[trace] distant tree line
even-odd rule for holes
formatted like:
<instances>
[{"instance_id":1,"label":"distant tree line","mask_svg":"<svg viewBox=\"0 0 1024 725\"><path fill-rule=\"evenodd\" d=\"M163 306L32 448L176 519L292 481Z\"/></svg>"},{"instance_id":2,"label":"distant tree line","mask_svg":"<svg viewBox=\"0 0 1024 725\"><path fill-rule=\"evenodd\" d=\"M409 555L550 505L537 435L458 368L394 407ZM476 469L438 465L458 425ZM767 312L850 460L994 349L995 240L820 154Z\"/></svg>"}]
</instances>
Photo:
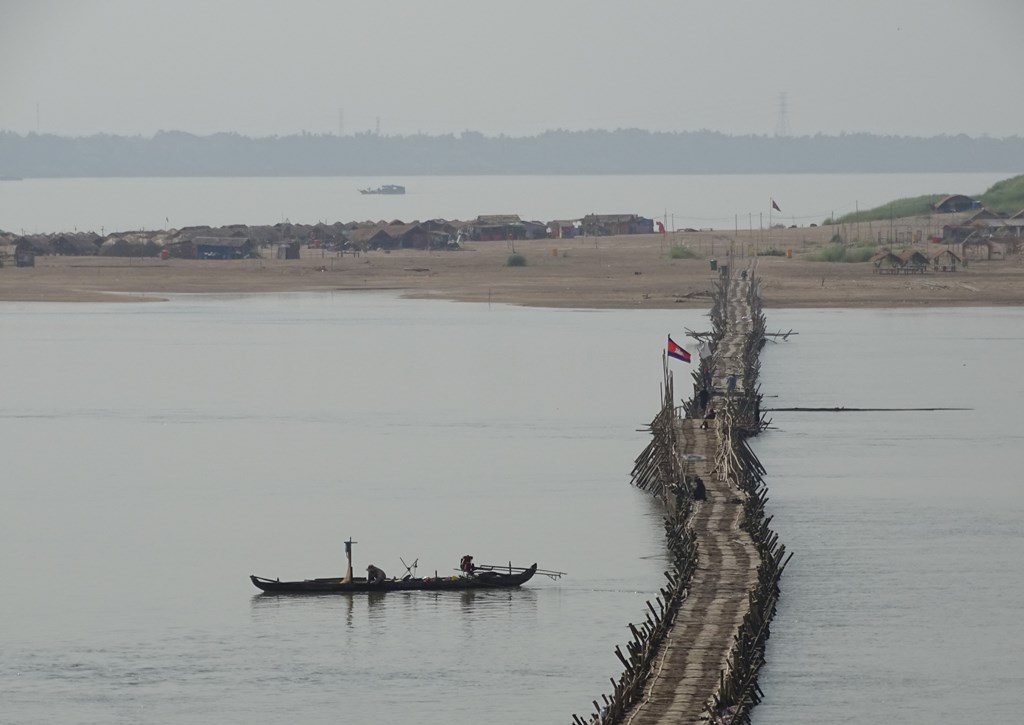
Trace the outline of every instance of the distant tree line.
<instances>
[{"instance_id":1,"label":"distant tree line","mask_svg":"<svg viewBox=\"0 0 1024 725\"><path fill-rule=\"evenodd\" d=\"M550 131L529 137L487 136L474 132L444 135L384 136L368 133L346 136L308 134L252 138L227 132L204 136L175 131L158 132L153 137L101 135L74 137L0 131L0 177L316 176L555 174L856 173L916 172L1024 172L1024 139L957 136L913 137L885 136L862 133L795 137L733 136L708 131L669 133L628 130Z\"/></svg>"}]
</instances>

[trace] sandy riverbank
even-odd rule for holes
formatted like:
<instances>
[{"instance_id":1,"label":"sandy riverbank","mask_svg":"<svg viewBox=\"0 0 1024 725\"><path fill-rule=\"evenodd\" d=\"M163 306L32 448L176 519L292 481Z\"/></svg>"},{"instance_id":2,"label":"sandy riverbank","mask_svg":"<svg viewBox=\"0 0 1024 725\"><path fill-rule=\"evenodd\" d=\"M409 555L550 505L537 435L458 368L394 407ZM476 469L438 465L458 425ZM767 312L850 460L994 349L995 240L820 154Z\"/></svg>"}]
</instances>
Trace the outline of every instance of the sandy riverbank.
<instances>
[{"instance_id":1,"label":"sandy riverbank","mask_svg":"<svg viewBox=\"0 0 1024 725\"><path fill-rule=\"evenodd\" d=\"M218 261L135 259L104 257L39 257L34 268L0 268L0 301L123 301L179 293L265 293L302 291L391 290L413 297L557 307L606 308L638 308L707 307L714 274L709 267L712 257L738 271L754 264L758 238L729 234L735 242L715 233L676 233L675 240L657 235L515 242L515 251L527 259L526 267L504 266L513 249L507 242L478 242L460 251L426 253L422 251L369 252L356 256L302 249L303 259ZM968 269L954 273L930 272L923 275L877 275L870 264L810 262L801 257L822 242L807 236L816 230L776 230L773 247L793 250L793 258L756 256L766 307L864 307L1024 305L1024 266L1020 259L972 263ZM687 245L699 255L696 259L670 259L669 249L673 243Z\"/></svg>"}]
</instances>

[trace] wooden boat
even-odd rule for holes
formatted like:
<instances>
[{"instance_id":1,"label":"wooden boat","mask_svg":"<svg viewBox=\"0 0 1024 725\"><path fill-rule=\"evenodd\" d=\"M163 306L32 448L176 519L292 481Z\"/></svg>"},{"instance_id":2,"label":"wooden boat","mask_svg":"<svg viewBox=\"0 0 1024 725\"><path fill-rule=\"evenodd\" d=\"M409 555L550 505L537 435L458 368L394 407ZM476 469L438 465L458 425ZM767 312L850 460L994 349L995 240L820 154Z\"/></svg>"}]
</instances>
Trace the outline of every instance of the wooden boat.
<instances>
[{"instance_id":1,"label":"wooden boat","mask_svg":"<svg viewBox=\"0 0 1024 725\"><path fill-rule=\"evenodd\" d=\"M409 576L399 579L389 579L382 582L369 583L364 577L353 578L348 582L341 576L297 581L283 581L250 575L250 579L255 586L268 594L320 594L425 590L430 591L506 588L518 587L527 582L537 573L537 563L528 568L508 567L509 572L498 571L497 567L475 571L471 576L429 577L420 578Z\"/></svg>"}]
</instances>

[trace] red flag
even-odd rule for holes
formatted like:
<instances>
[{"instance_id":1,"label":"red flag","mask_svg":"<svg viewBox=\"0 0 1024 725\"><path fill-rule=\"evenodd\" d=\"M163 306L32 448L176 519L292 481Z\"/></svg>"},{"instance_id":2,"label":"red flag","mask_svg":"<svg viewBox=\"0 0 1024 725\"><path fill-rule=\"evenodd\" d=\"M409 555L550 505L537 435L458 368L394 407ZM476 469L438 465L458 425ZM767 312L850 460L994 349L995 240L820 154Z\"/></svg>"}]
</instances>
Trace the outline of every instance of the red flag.
<instances>
[{"instance_id":1,"label":"red flag","mask_svg":"<svg viewBox=\"0 0 1024 725\"><path fill-rule=\"evenodd\" d=\"M691 357L690 353L673 341L669 335L667 345L667 355L687 363L691 362Z\"/></svg>"},{"instance_id":2,"label":"red flag","mask_svg":"<svg viewBox=\"0 0 1024 725\"><path fill-rule=\"evenodd\" d=\"M771 205L774 210L782 212L780 208L777 204L773 198L771 201Z\"/></svg>"}]
</instances>

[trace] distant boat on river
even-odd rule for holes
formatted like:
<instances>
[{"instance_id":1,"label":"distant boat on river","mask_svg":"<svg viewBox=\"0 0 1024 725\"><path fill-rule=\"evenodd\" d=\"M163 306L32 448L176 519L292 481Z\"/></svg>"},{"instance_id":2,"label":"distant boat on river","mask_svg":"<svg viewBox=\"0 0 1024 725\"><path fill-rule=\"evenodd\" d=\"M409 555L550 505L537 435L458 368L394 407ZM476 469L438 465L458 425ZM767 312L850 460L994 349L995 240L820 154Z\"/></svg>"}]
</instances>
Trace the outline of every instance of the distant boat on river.
<instances>
[{"instance_id":1,"label":"distant boat on river","mask_svg":"<svg viewBox=\"0 0 1024 725\"><path fill-rule=\"evenodd\" d=\"M404 186L392 184L385 184L374 189L368 188L359 190L361 194L377 194L400 195L405 194L406 190Z\"/></svg>"}]
</instances>

